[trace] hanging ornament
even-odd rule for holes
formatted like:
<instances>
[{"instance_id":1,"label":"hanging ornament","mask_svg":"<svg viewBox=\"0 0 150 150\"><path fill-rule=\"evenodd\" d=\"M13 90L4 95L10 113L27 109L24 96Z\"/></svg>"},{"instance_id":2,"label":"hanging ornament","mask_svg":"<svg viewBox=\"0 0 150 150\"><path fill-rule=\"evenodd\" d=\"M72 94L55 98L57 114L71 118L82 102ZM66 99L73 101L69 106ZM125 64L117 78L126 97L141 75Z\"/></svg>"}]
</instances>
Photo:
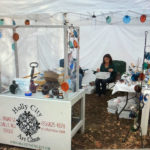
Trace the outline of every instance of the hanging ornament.
<instances>
[{"instance_id":1,"label":"hanging ornament","mask_svg":"<svg viewBox=\"0 0 150 150\"><path fill-rule=\"evenodd\" d=\"M16 24L15 19L14 21L13 19L12 23L15 27Z\"/></svg>"},{"instance_id":2,"label":"hanging ornament","mask_svg":"<svg viewBox=\"0 0 150 150\"><path fill-rule=\"evenodd\" d=\"M143 99L143 94L140 94L139 99L141 102Z\"/></svg>"},{"instance_id":3,"label":"hanging ornament","mask_svg":"<svg viewBox=\"0 0 150 150\"><path fill-rule=\"evenodd\" d=\"M18 41L19 39L19 34L18 33L14 33L13 36L14 41Z\"/></svg>"},{"instance_id":4,"label":"hanging ornament","mask_svg":"<svg viewBox=\"0 0 150 150\"><path fill-rule=\"evenodd\" d=\"M73 70L74 67L74 63L71 63L70 65L70 69Z\"/></svg>"},{"instance_id":5,"label":"hanging ornament","mask_svg":"<svg viewBox=\"0 0 150 150\"><path fill-rule=\"evenodd\" d=\"M144 55L144 59L150 60L150 52L145 52Z\"/></svg>"},{"instance_id":6,"label":"hanging ornament","mask_svg":"<svg viewBox=\"0 0 150 150\"><path fill-rule=\"evenodd\" d=\"M143 68L144 70L148 69L148 64L145 62L144 61Z\"/></svg>"},{"instance_id":7,"label":"hanging ornament","mask_svg":"<svg viewBox=\"0 0 150 150\"><path fill-rule=\"evenodd\" d=\"M69 46L70 48L74 48L74 46L72 42L73 41L69 41Z\"/></svg>"},{"instance_id":8,"label":"hanging ornament","mask_svg":"<svg viewBox=\"0 0 150 150\"><path fill-rule=\"evenodd\" d=\"M73 37L74 37L74 33L72 32L70 32L70 36Z\"/></svg>"},{"instance_id":9,"label":"hanging ornament","mask_svg":"<svg viewBox=\"0 0 150 150\"><path fill-rule=\"evenodd\" d=\"M146 15L141 15L140 19L141 23L144 23L146 20Z\"/></svg>"},{"instance_id":10,"label":"hanging ornament","mask_svg":"<svg viewBox=\"0 0 150 150\"><path fill-rule=\"evenodd\" d=\"M123 17L123 21L126 25L127 24L131 21L131 17L127 15Z\"/></svg>"},{"instance_id":11,"label":"hanging ornament","mask_svg":"<svg viewBox=\"0 0 150 150\"><path fill-rule=\"evenodd\" d=\"M74 48L78 48L78 44L76 40L73 41L74 47Z\"/></svg>"},{"instance_id":12,"label":"hanging ornament","mask_svg":"<svg viewBox=\"0 0 150 150\"><path fill-rule=\"evenodd\" d=\"M149 94L145 94L144 97L144 101L147 102L148 100Z\"/></svg>"},{"instance_id":13,"label":"hanging ornament","mask_svg":"<svg viewBox=\"0 0 150 150\"><path fill-rule=\"evenodd\" d=\"M136 85L134 88L135 92L140 93L142 88L141 87L140 85Z\"/></svg>"},{"instance_id":14,"label":"hanging ornament","mask_svg":"<svg viewBox=\"0 0 150 150\"><path fill-rule=\"evenodd\" d=\"M30 25L30 21L29 20L25 20L25 25Z\"/></svg>"},{"instance_id":15,"label":"hanging ornament","mask_svg":"<svg viewBox=\"0 0 150 150\"><path fill-rule=\"evenodd\" d=\"M70 89L71 87L72 81L69 79L68 78L68 83Z\"/></svg>"},{"instance_id":16,"label":"hanging ornament","mask_svg":"<svg viewBox=\"0 0 150 150\"><path fill-rule=\"evenodd\" d=\"M109 24L111 23L111 18L112 17L108 16L106 18L106 23Z\"/></svg>"},{"instance_id":17,"label":"hanging ornament","mask_svg":"<svg viewBox=\"0 0 150 150\"><path fill-rule=\"evenodd\" d=\"M145 74L144 73L140 73L139 78L142 82L145 78Z\"/></svg>"},{"instance_id":18,"label":"hanging ornament","mask_svg":"<svg viewBox=\"0 0 150 150\"><path fill-rule=\"evenodd\" d=\"M73 31L75 37L77 38L78 36L78 34L76 30Z\"/></svg>"},{"instance_id":19,"label":"hanging ornament","mask_svg":"<svg viewBox=\"0 0 150 150\"><path fill-rule=\"evenodd\" d=\"M65 92L67 92L69 89L69 84L67 82L63 82L61 85L61 89Z\"/></svg>"},{"instance_id":20,"label":"hanging ornament","mask_svg":"<svg viewBox=\"0 0 150 150\"><path fill-rule=\"evenodd\" d=\"M138 81L139 73L134 73L133 75L132 73L131 80L134 81Z\"/></svg>"},{"instance_id":21,"label":"hanging ornament","mask_svg":"<svg viewBox=\"0 0 150 150\"><path fill-rule=\"evenodd\" d=\"M0 32L0 38L2 38L2 32Z\"/></svg>"},{"instance_id":22,"label":"hanging ornament","mask_svg":"<svg viewBox=\"0 0 150 150\"><path fill-rule=\"evenodd\" d=\"M4 25L4 19L0 19L0 25Z\"/></svg>"},{"instance_id":23,"label":"hanging ornament","mask_svg":"<svg viewBox=\"0 0 150 150\"><path fill-rule=\"evenodd\" d=\"M12 43L12 49L15 50L15 43Z\"/></svg>"}]
</instances>

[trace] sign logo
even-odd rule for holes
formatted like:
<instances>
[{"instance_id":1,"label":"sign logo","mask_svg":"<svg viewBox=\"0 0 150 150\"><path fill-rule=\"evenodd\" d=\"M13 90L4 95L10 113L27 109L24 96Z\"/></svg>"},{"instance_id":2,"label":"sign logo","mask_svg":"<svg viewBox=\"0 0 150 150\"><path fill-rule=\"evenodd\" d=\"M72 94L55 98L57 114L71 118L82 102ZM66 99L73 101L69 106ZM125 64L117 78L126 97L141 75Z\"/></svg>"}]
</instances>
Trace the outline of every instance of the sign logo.
<instances>
[{"instance_id":1,"label":"sign logo","mask_svg":"<svg viewBox=\"0 0 150 150\"><path fill-rule=\"evenodd\" d=\"M33 105L26 105L22 103L18 106L16 106L11 110L16 114L20 113L19 114L17 121L16 119L16 124L19 128L22 133L23 133L25 134L20 134L17 136L21 141L28 142L35 142L40 140L40 137L33 137L38 131L40 128L40 124L37 119L37 118L42 116L42 114L37 106Z\"/></svg>"},{"instance_id":2,"label":"sign logo","mask_svg":"<svg viewBox=\"0 0 150 150\"><path fill-rule=\"evenodd\" d=\"M24 113L20 114L17 120L16 119L17 123L17 124L22 132L25 133L26 136L30 136L30 137L36 133L37 133L38 129L40 129L40 125L39 127L40 124L37 120L35 116L30 113L30 111L26 112L25 110Z\"/></svg>"}]
</instances>

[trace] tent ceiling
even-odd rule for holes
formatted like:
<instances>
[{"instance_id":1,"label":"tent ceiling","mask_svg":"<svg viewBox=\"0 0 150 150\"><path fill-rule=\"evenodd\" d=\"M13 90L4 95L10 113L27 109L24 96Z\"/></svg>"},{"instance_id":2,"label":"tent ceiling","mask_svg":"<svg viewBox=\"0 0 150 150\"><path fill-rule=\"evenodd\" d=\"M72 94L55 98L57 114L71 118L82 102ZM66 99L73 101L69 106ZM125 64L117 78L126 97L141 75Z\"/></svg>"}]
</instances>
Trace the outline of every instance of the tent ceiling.
<instances>
[{"instance_id":1,"label":"tent ceiling","mask_svg":"<svg viewBox=\"0 0 150 150\"><path fill-rule=\"evenodd\" d=\"M94 12L98 14L105 13L121 11L124 12L131 11L129 10L134 11L140 14L150 14L150 1L148 0L81 0L54 0L7 0L0 0L0 16L10 17L17 16L39 14L53 14L57 12L69 12L86 14Z\"/></svg>"}]
</instances>

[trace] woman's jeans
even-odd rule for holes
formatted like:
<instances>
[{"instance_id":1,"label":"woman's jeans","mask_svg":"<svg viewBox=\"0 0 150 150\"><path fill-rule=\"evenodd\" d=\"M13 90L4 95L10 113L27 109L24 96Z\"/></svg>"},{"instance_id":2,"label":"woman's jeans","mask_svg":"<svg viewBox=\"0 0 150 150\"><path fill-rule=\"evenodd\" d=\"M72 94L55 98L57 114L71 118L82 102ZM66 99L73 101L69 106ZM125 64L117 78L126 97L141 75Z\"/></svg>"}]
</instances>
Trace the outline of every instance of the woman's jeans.
<instances>
[{"instance_id":1,"label":"woman's jeans","mask_svg":"<svg viewBox=\"0 0 150 150\"><path fill-rule=\"evenodd\" d=\"M100 95L102 94L106 94L106 85L109 83L113 82L113 79L111 78L107 78L109 79L96 79L95 83L96 87L96 93Z\"/></svg>"}]
</instances>

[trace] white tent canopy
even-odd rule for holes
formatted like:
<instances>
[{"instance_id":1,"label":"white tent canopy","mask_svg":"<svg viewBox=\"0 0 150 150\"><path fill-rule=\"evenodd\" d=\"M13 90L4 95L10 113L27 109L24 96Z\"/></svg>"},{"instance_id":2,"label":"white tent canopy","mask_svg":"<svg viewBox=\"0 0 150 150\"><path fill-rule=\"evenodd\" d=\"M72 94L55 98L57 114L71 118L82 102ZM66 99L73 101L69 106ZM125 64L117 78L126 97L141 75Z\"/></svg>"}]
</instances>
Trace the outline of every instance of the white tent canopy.
<instances>
[{"instance_id":1,"label":"white tent canopy","mask_svg":"<svg viewBox=\"0 0 150 150\"><path fill-rule=\"evenodd\" d=\"M150 30L150 1L146 0L133 0L135 1L127 0L79 0L74 1L72 0L33 0L35 1L27 0L0 0L0 18L4 19L4 25L12 25L12 20L15 20L17 25L24 24L25 19L29 19L32 25L45 24L43 25L54 24L63 24L64 19L63 14L67 12L66 18L69 23L80 26L80 66L84 68L95 69L101 65L103 54L110 53L114 59L122 60L126 61L129 66L131 62L136 63L139 58L142 64L144 44L144 33L146 30ZM29 64L32 61L39 61L41 70L52 69L59 65L59 59L63 57L63 30L43 29L18 29L17 31L20 36L18 43L18 50L20 65L19 67L21 71L20 76L28 75L30 71ZM0 38L0 48L1 56L0 56L3 76L11 81L15 77L14 58L14 52L11 46L13 42L12 37L12 31L9 29L0 29L2 33L2 38ZM125 15L129 15L132 21L128 24L124 24L122 20ZM140 15L145 14L147 17L145 24L140 22ZM106 16L111 16L112 20L111 24L106 23ZM92 14L97 17L93 19Z\"/></svg>"},{"instance_id":2,"label":"white tent canopy","mask_svg":"<svg viewBox=\"0 0 150 150\"><path fill-rule=\"evenodd\" d=\"M87 12L106 13L110 12L123 11L129 11L129 10L137 12L141 14L141 13L150 14L150 4L148 0L132 0L134 1L128 0L81 0L75 0L77 1L69 0L36 0L32 1L28 0L1 0L0 3L0 15L3 16L9 16L7 17L14 16L28 15L35 14L49 14L59 12L67 12L82 13L87 14Z\"/></svg>"}]
</instances>

